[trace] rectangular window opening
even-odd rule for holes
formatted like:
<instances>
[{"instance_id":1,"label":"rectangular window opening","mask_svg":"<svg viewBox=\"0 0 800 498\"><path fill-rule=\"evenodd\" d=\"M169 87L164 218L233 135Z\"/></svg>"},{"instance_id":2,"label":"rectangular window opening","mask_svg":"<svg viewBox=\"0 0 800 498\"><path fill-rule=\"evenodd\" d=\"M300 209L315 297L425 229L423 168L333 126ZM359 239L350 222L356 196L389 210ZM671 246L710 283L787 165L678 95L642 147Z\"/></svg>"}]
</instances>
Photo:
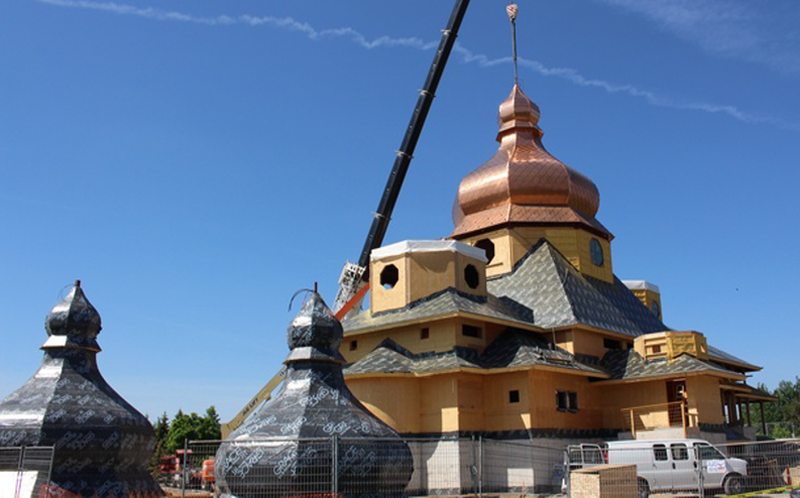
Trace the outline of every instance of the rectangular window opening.
<instances>
[{"instance_id":1,"label":"rectangular window opening","mask_svg":"<svg viewBox=\"0 0 800 498\"><path fill-rule=\"evenodd\" d=\"M427 328L422 328L420 333L420 337L422 340L427 339L429 338L430 334L429 328L425 327Z\"/></svg>"},{"instance_id":2,"label":"rectangular window opening","mask_svg":"<svg viewBox=\"0 0 800 498\"><path fill-rule=\"evenodd\" d=\"M578 393L571 391L562 391L560 390L556 392L556 403L558 411L570 412L574 413L579 410L578 397Z\"/></svg>"},{"instance_id":3,"label":"rectangular window opening","mask_svg":"<svg viewBox=\"0 0 800 498\"><path fill-rule=\"evenodd\" d=\"M520 399L519 392L518 390L512 390L510 391L509 392L509 403L519 403Z\"/></svg>"},{"instance_id":4,"label":"rectangular window opening","mask_svg":"<svg viewBox=\"0 0 800 498\"><path fill-rule=\"evenodd\" d=\"M603 344L606 349L614 350L618 350L622 349L622 345L620 341L611 339L603 339Z\"/></svg>"},{"instance_id":5,"label":"rectangular window opening","mask_svg":"<svg viewBox=\"0 0 800 498\"><path fill-rule=\"evenodd\" d=\"M568 407L569 411L573 412L577 412L578 410L578 396L577 392L570 392L572 391L568 392Z\"/></svg>"},{"instance_id":6,"label":"rectangular window opening","mask_svg":"<svg viewBox=\"0 0 800 498\"><path fill-rule=\"evenodd\" d=\"M653 446L654 456L656 461L664 461L668 460L668 455L666 446L663 444L656 444Z\"/></svg>"},{"instance_id":7,"label":"rectangular window opening","mask_svg":"<svg viewBox=\"0 0 800 498\"><path fill-rule=\"evenodd\" d=\"M482 328L471 325L462 325L462 332L463 336L477 338L482 338Z\"/></svg>"},{"instance_id":8,"label":"rectangular window opening","mask_svg":"<svg viewBox=\"0 0 800 498\"><path fill-rule=\"evenodd\" d=\"M349 345L349 349L350 351L354 351L357 350L358 346L358 344L357 340L351 340Z\"/></svg>"},{"instance_id":9,"label":"rectangular window opening","mask_svg":"<svg viewBox=\"0 0 800 498\"><path fill-rule=\"evenodd\" d=\"M556 391L556 399L557 409L560 411L568 411L568 397L566 391Z\"/></svg>"}]
</instances>

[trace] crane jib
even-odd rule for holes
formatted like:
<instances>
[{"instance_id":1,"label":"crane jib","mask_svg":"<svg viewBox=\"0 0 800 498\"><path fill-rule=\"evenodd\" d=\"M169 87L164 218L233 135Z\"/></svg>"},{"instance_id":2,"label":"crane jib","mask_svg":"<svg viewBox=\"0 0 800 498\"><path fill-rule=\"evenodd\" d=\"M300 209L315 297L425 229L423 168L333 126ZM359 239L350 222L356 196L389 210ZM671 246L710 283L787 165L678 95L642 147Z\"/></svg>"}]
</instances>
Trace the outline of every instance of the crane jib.
<instances>
[{"instance_id":1,"label":"crane jib","mask_svg":"<svg viewBox=\"0 0 800 498\"><path fill-rule=\"evenodd\" d=\"M470 0L457 0L450 17L447 28L443 32L441 40L422 89L399 150L359 259L358 265L364 268L363 280L369 281L369 259L371 251L382 244L389 222L421 132L447 61L454 45L457 34Z\"/></svg>"}]
</instances>

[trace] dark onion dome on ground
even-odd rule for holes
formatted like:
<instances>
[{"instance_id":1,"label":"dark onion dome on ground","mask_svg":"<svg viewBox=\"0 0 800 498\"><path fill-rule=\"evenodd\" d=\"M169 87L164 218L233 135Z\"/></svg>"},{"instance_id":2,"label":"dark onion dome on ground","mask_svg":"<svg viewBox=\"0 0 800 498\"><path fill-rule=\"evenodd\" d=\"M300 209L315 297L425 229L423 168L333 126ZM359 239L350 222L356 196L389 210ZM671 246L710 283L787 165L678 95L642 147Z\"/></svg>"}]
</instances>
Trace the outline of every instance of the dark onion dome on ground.
<instances>
[{"instance_id":1,"label":"dark onion dome on ground","mask_svg":"<svg viewBox=\"0 0 800 498\"><path fill-rule=\"evenodd\" d=\"M0 403L0 446L54 446L54 456L50 484L81 497L163 496L160 488L148 472L147 466L152 455L155 439L154 432L148 420L110 387L97 368L96 355L100 350L96 338L101 329L100 315L86 297L78 281L68 294L48 315L45 324L49 337L43 346L44 356L41 366L31 379Z\"/></svg>"},{"instance_id":2,"label":"dark onion dome on ground","mask_svg":"<svg viewBox=\"0 0 800 498\"><path fill-rule=\"evenodd\" d=\"M459 187L453 210L455 228L452 237L460 237L509 225L537 225L541 224L580 225L610 239L610 234L594 217L599 209L599 191L590 179L564 164L549 153L542 143L543 132L538 125L540 110L515 84L509 97L499 106L500 127L497 136L500 147L494 156L463 179Z\"/></svg>"},{"instance_id":3,"label":"dark onion dome on ground","mask_svg":"<svg viewBox=\"0 0 800 498\"><path fill-rule=\"evenodd\" d=\"M282 390L241 427L232 433L217 452L215 470L217 484L224 496L234 496L238 498L310 495L326 495L331 492L331 469L335 457L339 495L345 497L402 497L413 470L412 456L408 447L395 431L372 414L354 397L345 384L342 372L343 358L338 351L343 335L342 326L316 292L312 292L288 329L288 341L291 351L286 360L287 372Z\"/></svg>"}]
</instances>

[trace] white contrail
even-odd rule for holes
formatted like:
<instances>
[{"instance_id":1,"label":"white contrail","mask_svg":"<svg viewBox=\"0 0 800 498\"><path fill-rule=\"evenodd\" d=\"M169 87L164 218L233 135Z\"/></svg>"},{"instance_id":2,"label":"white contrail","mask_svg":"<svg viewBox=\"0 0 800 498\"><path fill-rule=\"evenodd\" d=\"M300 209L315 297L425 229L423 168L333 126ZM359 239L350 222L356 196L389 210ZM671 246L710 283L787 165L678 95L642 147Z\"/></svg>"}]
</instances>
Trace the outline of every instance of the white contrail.
<instances>
[{"instance_id":1,"label":"white contrail","mask_svg":"<svg viewBox=\"0 0 800 498\"><path fill-rule=\"evenodd\" d=\"M318 30L309 24L290 17L258 16L251 15L204 17L173 11L167 11L150 7L142 8L114 2L100 2L88 0L37 0L42 3L60 7L97 10L116 14L133 16L160 21L176 21L211 26L245 25L254 27L269 26L300 33L314 41L343 38L367 50L384 47L403 47L425 50L434 49L439 43L425 41L416 37L401 38L382 36L371 40L355 29L348 27ZM683 102L664 98L651 91L627 84L617 84L604 80L585 77L573 68L559 67L548 67L538 61L520 58L519 65L543 76L560 78L579 86L597 88L611 94L618 93L641 99L654 106L724 115L745 123L764 123L800 133L800 124L769 117L756 116L745 112L732 105L696 102ZM481 67L489 67L512 62L510 57L490 58L486 55L474 53L460 44L456 44L454 50L464 63L474 63Z\"/></svg>"}]
</instances>

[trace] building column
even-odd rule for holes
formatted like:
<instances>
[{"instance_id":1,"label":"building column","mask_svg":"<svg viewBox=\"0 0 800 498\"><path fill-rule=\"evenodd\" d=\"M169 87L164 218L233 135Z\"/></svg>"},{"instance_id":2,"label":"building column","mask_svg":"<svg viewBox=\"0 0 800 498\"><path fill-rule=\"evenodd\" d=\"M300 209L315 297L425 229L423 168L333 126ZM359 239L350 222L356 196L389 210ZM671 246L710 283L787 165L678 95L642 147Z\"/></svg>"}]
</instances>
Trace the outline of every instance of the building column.
<instances>
[{"instance_id":1,"label":"building column","mask_svg":"<svg viewBox=\"0 0 800 498\"><path fill-rule=\"evenodd\" d=\"M747 400L746 403L747 427L752 427L751 415L750 406L750 400Z\"/></svg>"},{"instance_id":2,"label":"building column","mask_svg":"<svg viewBox=\"0 0 800 498\"><path fill-rule=\"evenodd\" d=\"M760 411L761 417L762 429L764 436L768 436L767 431L765 418L764 411L763 401L759 401Z\"/></svg>"}]
</instances>

